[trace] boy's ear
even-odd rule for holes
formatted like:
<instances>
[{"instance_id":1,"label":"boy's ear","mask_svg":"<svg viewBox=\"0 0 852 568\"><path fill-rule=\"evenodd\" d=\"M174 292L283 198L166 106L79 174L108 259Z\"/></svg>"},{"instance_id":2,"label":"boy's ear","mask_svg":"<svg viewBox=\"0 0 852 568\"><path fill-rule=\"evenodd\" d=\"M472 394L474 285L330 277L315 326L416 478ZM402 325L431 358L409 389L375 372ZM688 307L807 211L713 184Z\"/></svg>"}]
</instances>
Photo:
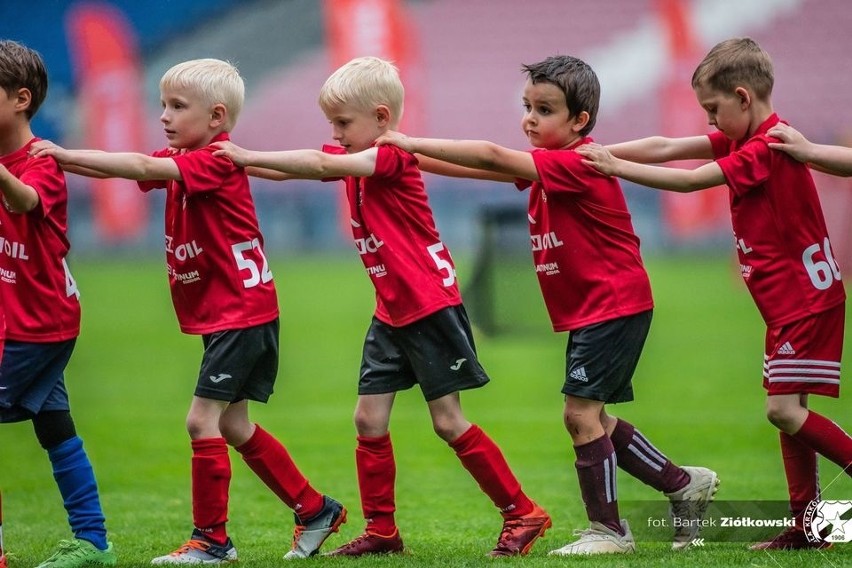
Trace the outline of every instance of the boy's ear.
<instances>
[{"instance_id":1,"label":"boy's ear","mask_svg":"<svg viewBox=\"0 0 852 568\"><path fill-rule=\"evenodd\" d=\"M213 106L211 113L211 127L216 128L222 126L225 122L227 118L227 110L224 104L218 103Z\"/></svg>"},{"instance_id":2,"label":"boy's ear","mask_svg":"<svg viewBox=\"0 0 852 568\"><path fill-rule=\"evenodd\" d=\"M380 127L386 127L390 122L391 118L391 114L389 108L385 105L380 105L376 108L375 115Z\"/></svg>"},{"instance_id":3,"label":"boy's ear","mask_svg":"<svg viewBox=\"0 0 852 568\"><path fill-rule=\"evenodd\" d=\"M575 132L579 132L583 130L587 125L590 119L590 114L586 111L581 111L575 118L575 123L571 129Z\"/></svg>"},{"instance_id":4,"label":"boy's ear","mask_svg":"<svg viewBox=\"0 0 852 568\"><path fill-rule=\"evenodd\" d=\"M744 110L748 109L752 101L751 93L746 88L742 87L737 87L734 92L735 96L739 98L740 104L742 109Z\"/></svg>"},{"instance_id":5,"label":"boy's ear","mask_svg":"<svg viewBox=\"0 0 852 568\"><path fill-rule=\"evenodd\" d=\"M15 104L16 110L21 111L25 111L30 105L32 101L32 94L30 90L26 88L19 88L16 94L16 99Z\"/></svg>"}]
</instances>

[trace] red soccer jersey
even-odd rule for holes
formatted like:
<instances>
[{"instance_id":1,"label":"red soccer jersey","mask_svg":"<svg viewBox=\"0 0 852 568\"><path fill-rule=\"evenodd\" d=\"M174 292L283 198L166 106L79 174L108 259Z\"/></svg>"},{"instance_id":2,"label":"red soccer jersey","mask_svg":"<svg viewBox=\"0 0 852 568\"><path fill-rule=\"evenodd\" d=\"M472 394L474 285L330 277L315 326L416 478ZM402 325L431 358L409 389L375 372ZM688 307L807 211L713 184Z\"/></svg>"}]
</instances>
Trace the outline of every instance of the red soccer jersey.
<instances>
[{"instance_id":1,"label":"red soccer jersey","mask_svg":"<svg viewBox=\"0 0 852 568\"><path fill-rule=\"evenodd\" d=\"M21 149L0 158L0 162L15 176L38 192L39 202L35 209L25 214L10 213L5 207L0 207L0 242L2 246L0 257L0 278L6 317L6 337L10 340L39 343L63 341L78 337L80 328L80 308L78 291L65 261L70 245L67 236L67 190L64 173L53 158L30 158L28 154L30 147L38 138L34 138Z\"/></svg>"},{"instance_id":2,"label":"red soccer jersey","mask_svg":"<svg viewBox=\"0 0 852 568\"><path fill-rule=\"evenodd\" d=\"M182 181L139 181L140 190L146 191L166 187L165 232L167 269L173 302L181 330L188 334L208 334L218 331L247 328L273 321L279 313L273 278L263 251L263 239L260 232L245 170L224 157L213 157L214 147L208 146L197 150L184 152L170 148L155 152L152 156L173 158L181 173ZM229 140L227 134L221 134L212 141Z\"/></svg>"},{"instance_id":3,"label":"red soccer jersey","mask_svg":"<svg viewBox=\"0 0 852 568\"><path fill-rule=\"evenodd\" d=\"M783 152L769 149L767 131L780 121L774 113L757 130L750 139L733 142L718 131L709 135L716 160L723 172L730 190L730 202L735 242L743 278L764 320L769 327L777 327L826 310L843 302L845 295L838 266L833 257L827 230L813 179L806 165L798 162Z\"/></svg>"},{"instance_id":4,"label":"red soccer jersey","mask_svg":"<svg viewBox=\"0 0 852 568\"><path fill-rule=\"evenodd\" d=\"M416 158L397 147L388 145L379 147L374 175L364 178L346 177L345 182L353 235L357 251L376 290L376 317L386 324L397 327L406 325L444 308L462 303L456 280L455 268L449 251L441 241L435 225ZM323 150L329 153L345 154L344 148L325 145Z\"/></svg>"},{"instance_id":5,"label":"red soccer jersey","mask_svg":"<svg viewBox=\"0 0 852 568\"><path fill-rule=\"evenodd\" d=\"M529 227L534 264L545 303L555 331L571 331L593 324L642 312L654 308L649 279L639 252L639 239L635 234L622 190L616 178L603 175L581 162L582 157L571 148L563 150L536 149L531 152L541 182L518 181L519 190L532 186L529 198ZM573 147L592 142L587 136Z\"/></svg>"}]
</instances>

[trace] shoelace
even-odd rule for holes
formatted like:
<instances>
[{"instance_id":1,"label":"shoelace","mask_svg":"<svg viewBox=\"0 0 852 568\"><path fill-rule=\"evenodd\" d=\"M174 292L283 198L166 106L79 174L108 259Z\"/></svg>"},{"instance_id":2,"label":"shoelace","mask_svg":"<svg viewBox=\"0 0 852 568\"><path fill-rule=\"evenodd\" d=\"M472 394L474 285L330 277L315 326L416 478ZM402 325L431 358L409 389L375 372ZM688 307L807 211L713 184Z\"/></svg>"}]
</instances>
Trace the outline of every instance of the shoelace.
<instances>
[{"instance_id":1,"label":"shoelace","mask_svg":"<svg viewBox=\"0 0 852 568\"><path fill-rule=\"evenodd\" d=\"M305 525L296 525L294 529L293 539L291 548L294 550L297 548L297 544L302 534L307 528Z\"/></svg>"},{"instance_id":2,"label":"shoelace","mask_svg":"<svg viewBox=\"0 0 852 568\"><path fill-rule=\"evenodd\" d=\"M343 546L342 549L348 551L354 549L362 542L368 539L370 535L369 533L365 533L360 535L348 543Z\"/></svg>"},{"instance_id":3,"label":"shoelace","mask_svg":"<svg viewBox=\"0 0 852 568\"><path fill-rule=\"evenodd\" d=\"M184 544L175 551L169 555L172 556L178 556L186 553L192 550L199 550L205 552L207 551L210 545L206 542L200 540L192 539Z\"/></svg>"},{"instance_id":4,"label":"shoelace","mask_svg":"<svg viewBox=\"0 0 852 568\"><path fill-rule=\"evenodd\" d=\"M60 540L58 544L57 551L50 558L57 558L61 556L72 555L82 555L84 552L80 543L75 540Z\"/></svg>"}]
</instances>

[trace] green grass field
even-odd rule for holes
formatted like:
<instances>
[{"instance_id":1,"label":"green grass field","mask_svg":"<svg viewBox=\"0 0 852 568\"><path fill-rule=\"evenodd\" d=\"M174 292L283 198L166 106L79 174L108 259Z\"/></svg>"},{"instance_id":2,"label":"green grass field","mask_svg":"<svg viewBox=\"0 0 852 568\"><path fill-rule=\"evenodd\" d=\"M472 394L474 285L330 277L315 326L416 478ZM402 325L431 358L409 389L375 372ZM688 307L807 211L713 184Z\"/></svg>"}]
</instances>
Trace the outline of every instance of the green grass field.
<instances>
[{"instance_id":1,"label":"green grass field","mask_svg":"<svg viewBox=\"0 0 852 568\"><path fill-rule=\"evenodd\" d=\"M67 374L74 418L96 470L109 529L123 566L141 566L181 544L191 532L189 492L190 449L184 423L202 351L200 338L180 335L171 306L161 259L149 261L77 261L72 267L83 295L83 331ZM648 261L657 305L650 338L634 381L637 401L610 411L633 422L678 464L711 466L723 479L718 500L784 500L786 493L776 432L764 418L761 382L763 325L729 259L672 259ZM277 391L268 405L255 405L251 416L283 441L313 485L347 504L350 520L325 546L336 547L363 529L355 473L353 412L362 339L373 307L373 292L355 256L314 260L278 258L272 262L282 301L282 356ZM570 441L561 424L561 390L566 336L550 333L548 321L540 321L542 333L477 338L481 358L493 381L486 388L463 394L464 411L499 443L528 493L551 513L555 525L527 557L505 561L525 566L704 566L829 567L852 566L852 545L839 545L826 552L754 553L742 542L713 542L685 553L673 553L662 539L638 540L638 552L630 557L551 559L545 553L572 540L572 530L587 526L577 484ZM308 560L330 566L489 566L484 556L497 539L502 519L447 447L434 433L418 390L399 394L391 426L397 461L397 518L411 555L389 558ZM4 534L12 568L32 567L48 555L58 540L70 536L46 455L36 442L29 423L0 427L0 486L3 492ZM280 566L292 532L292 516L234 454L229 527L244 566ZM824 499L852 499L852 482L833 463L821 461ZM852 431L848 391L844 400L813 399L812 406ZM661 495L623 474L619 478L620 501L661 500ZM646 518L628 518L638 538ZM517 301L539 303L536 289ZM465 282L465 264L460 262L459 277Z\"/></svg>"}]
</instances>

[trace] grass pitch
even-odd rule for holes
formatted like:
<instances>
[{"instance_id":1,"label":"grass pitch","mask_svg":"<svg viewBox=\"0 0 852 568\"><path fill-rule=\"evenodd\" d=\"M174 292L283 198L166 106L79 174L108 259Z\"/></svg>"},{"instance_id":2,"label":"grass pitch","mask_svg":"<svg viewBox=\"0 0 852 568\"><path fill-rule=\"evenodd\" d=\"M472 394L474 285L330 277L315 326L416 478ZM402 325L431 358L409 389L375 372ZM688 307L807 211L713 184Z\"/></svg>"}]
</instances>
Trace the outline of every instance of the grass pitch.
<instances>
[{"instance_id":1,"label":"grass pitch","mask_svg":"<svg viewBox=\"0 0 852 568\"><path fill-rule=\"evenodd\" d=\"M202 352L200 338L180 334L170 301L161 259L144 262L78 262L72 267L83 295L83 331L67 373L73 416L96 470L109 531L123 566L141 566L182 544L191 531L189 491L190 450L184 424ZM712 467L723 479L718 500L784 500L786 493L776 432L764 418L761 382L763 325L729 259L651 259L648 264L657 306L652 330L634 381L637 401L609 409L632 422L676 463ZM467 417L497 441L528 493L551 513L555 525L526 558L507 560L524 566L698 566L835 567L852 565L852 544L838 545L825 552L752 553L743 542L710 542L703 548L675 554L661 538L642 540L648 519L630 517L631 502L662 499L654 491L622 473L619 477L619 499L637 537L638 552L633 556L571 559L548 558L545 553L572 540L572 530L587 526L577 484L570 441L561 424L561 390L566 335L550 333L548 321L540 321L541 332L477 338L481 359L493 380L487 387L461 395ZM283 441L314 486L342 501L350 511L349 522L327 542L326 549L343 543L363 530L355 473L353 412L362 340L373 308L373 292L355 255L339 259L272 259L282 307L282 355L277 390L268 405L254 405L251 416ZM308 560L330 566L484 566L500 530L501 518L445 445L434 434L419 390L398 395L391 428L397 459L397 518L410 555L389 558ZM45 452L38 446L29 423L0 426L5 541L12 568L36 566L69 531ZM232 452L233 473L229 529L244 566L280 566L292 532L292 516ZM820 461L825 499L852 499L852 482L833 463ZM843 400L813 399L810 405L852 431L848 391ZM518 303L540 306L536 288L518 294ZM463 262L458 275L466 282Z\"/></svg>"}]
</instances>

